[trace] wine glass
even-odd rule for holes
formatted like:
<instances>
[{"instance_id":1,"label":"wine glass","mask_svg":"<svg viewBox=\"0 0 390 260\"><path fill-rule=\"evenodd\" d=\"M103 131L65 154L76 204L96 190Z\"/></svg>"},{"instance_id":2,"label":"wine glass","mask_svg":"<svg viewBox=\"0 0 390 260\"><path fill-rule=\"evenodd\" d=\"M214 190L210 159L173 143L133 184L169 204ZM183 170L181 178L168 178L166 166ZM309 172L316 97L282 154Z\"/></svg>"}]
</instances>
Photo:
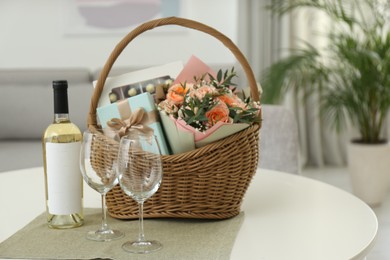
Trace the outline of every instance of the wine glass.
<instances>
[{"instance_id":1,"label":"wine glass","mask_svg":"<svg viewBox=\"0 0 390 260\"><path fill-rule=\"evenodd\" d=\"M80 153L80 168L85 182L92 188L101 194L102 206L102 223L100 228L96 231L89 231L87 234L87 239L98 241L108 241L120 238L125 234L117 230L110 229L107 223L106 202L106 193L114 187L118 182L116 167L116 158L119 145L106 138L101 134L91 132L88 130L83 133L83 140Z\"/></svg>"},{"instance_id":2,"label":"wine glass","mask_svg":"<svg viewBox=\"0 0 390 260\"><path fill-rule=\"evenodd\" d=\"M162 180L162 166L160 149L157 141L155 135L146 135L140 132L135 131L129 135L122 137L120 142L118 156L118 161L119 183L123 191L137 202L139 206L139 230L138 239L134 241L128 241L121 246L125 251L142 254L153 252L162 248L161 243L155 240L146 240L144 235L143 216L143 203L149 198L158 190Z\"/></svg>"}]
</instances>

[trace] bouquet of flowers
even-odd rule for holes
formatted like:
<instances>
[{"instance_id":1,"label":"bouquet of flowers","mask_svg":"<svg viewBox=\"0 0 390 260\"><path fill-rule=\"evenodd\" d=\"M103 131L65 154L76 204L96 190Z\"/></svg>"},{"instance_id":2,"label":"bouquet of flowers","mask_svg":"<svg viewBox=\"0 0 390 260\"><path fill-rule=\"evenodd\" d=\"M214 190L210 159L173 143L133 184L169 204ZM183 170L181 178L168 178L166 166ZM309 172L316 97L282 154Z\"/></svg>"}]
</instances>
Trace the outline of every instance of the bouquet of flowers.
<instances>
[{"instance_id":1,"label":"bouquet of flowers","mask_svg":"<svg viewBox=\"0 0 390 260\"><path fill-rule=\"evenodd\" d=\"M190 133L194 136L193 140L195 147L199 147L227 136L244 129L254 122L259 122L259 115L261 107L259 102L254 102L249 98L242 100L237 96L235 84L231 80L237 76L233 68L224 72L220 69L215 77L211 74L207 73L198 78L195 76L192 82L182 82L174 84L168 87L166 98L157 105L161 116L167 115L171 120L175 121L177 133L183 131ZM170 137L170 133L167 133L169 139L175 139L170 141L171 147L175 146L174 141L177 143L182 138ZM164 127L170 123L163 119L163 123ZM184 152L180 148L177 152ZM186 151L193 148L185 148ZM201 142L207 138L206 142ZM167 129L170 132L174 131ZM179 145L183 144L182 141Z\"/></svg>"},{"instance_id":2,"label":"bouquet of flowers","mask_svg":"<svg viewBox=\"0 0 390 260\"><path fill-rule=\"evenodd\" d=\"M255 102L251 102L249 98L243 101L234 93L235 89L231 79L237 75L232 68L231 72L227 71L223 74L222 70L218 70L217 79L208 73L209 81L204 74L200 79L194 78L195 83L178 83L170 86L165 100L159 103L159 109L174 117L176 119L182 119L188 125L192 126L195 130L203 132L215 126L218 122L231 123L249 123L258 122L259 118L258 116L260 104Z\"/></svg>"}]
</instances>

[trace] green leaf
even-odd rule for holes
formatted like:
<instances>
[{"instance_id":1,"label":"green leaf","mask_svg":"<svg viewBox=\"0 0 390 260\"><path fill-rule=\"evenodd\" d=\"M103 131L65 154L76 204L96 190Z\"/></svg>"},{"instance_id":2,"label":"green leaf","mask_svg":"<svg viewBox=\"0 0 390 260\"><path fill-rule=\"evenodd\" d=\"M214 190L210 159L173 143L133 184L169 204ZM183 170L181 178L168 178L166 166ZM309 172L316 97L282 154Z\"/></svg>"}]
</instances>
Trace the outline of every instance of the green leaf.
<instances>
[{"instance_id":1,"label":"green leaf","mask_svg":"<svg viewBox=\"0 0 390 260\"><path fill-rule=\"evenodd\" d=\"M223 80L222 74L222 70L220 69L217 74L217 81L220 82Z\"/></svg>"}]
</instances>

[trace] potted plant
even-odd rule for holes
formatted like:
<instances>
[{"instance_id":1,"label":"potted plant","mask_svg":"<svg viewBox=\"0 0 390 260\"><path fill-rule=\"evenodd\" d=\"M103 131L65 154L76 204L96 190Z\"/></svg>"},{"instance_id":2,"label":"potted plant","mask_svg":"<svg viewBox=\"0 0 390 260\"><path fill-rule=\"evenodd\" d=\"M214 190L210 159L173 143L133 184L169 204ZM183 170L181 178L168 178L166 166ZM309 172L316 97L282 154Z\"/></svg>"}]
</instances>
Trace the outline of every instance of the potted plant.
<instances>
[{"instance_id":1,"label":"potted plant","mask_svg":"<svg viewBox=\"0 0 390 260\"><path fill-rule=\"evenodd\" d=\"M346 1L332 0L274 0L271 6L272 10L282 15L299 8L313 8L326 14L330 19L334 27L324 36L328 42L327 47L317 48L309 44L300 49L293 50L289 56L272 65L264 72L262 81L263 91L262 103L276 102L287 89L293 89L297 92L303 92L306 98L314 93L319 97L321 116L338 130L342 130L348 121L359 130L360 135L358 139L352 140L348 148L348 162L354 193L370 205L380 204L388 189L390 172L390 147L382 135L386 116L390 107L390 34L385 22L385 14L380 12L378 7L380 0L350 0Z\"/></svg>"}]
</instances>

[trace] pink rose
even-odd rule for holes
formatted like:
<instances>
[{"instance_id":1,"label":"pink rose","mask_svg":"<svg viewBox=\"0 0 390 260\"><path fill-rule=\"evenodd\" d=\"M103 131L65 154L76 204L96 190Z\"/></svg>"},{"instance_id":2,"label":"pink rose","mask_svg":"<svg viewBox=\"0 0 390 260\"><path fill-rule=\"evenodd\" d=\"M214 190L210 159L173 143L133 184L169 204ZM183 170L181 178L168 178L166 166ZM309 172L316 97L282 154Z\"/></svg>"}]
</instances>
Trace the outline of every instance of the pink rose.
<instances>
[{"instance_id":1,"label":"pink rose","mask_svg":"<svg viewBox=\"0 0 390 260\"><path fill-rule=\"evenodd\" d=\"M169 114L175 114L177 113L179 109L175 103L167 99L159 103L158 107L162 110Z\"/></svg>"},{"instance_id":2,"label":"pink rose","mask_svg":"<svg viewBox=\"0 0 390 260\"><path fill-rule=\"evenodd\" d=\"M227 94L217 97L223 102L229 106L232 107L239 107L243 109L246 109L246 105L237 95L233 94Z\"/></svg>"},{"instance_id":3,"label":"pink rose","mask_svg":"<svg viewBox=\"0 0 390 260\"><path fill-rule=\"evenodd\" d=\"M195 96L200 100L202 100L206 94L216 94L217 92L217 90L212 86L204 85L195 90Z\"/></svg>"},{"instance_id":4,"label":"pink rose","mask_svg":"<svg viewBox=\"0 0 390 260\"><path fill-rule=\"evenodd\" d=\"M169 89L166 98L169 102L171 102L175 104L182 104L184 100L184 96L185 96L188 90L188 87L181 84L174 84L176 85L172 85Z\"/></svg>"},{"instance_id":5,"label":"pink rose","mask_svg":"<svg viewBox=\"0 0 390 260\"><path fill-rule=\"evenodd\" d=\"M218 104L213 107L210 111L206 112L206 116L210 125L211 126L215 125L218 122L229 122L229 110L226 104L222 102L219 102Z\"/></svg>"}]
</instances>

